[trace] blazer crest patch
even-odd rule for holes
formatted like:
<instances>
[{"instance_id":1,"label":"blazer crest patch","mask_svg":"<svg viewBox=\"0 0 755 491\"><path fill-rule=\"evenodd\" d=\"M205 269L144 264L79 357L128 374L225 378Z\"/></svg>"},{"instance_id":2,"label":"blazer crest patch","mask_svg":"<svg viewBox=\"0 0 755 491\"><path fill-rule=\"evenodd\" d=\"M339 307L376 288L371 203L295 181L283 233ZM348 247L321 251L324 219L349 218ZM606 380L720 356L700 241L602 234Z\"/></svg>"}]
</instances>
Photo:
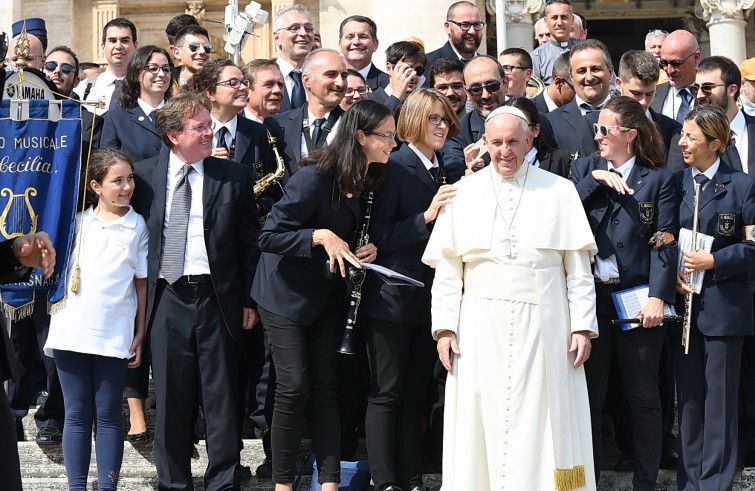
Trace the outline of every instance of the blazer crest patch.
<instances>
[{"instance_id":1,"label":"blazer crest patch","mask_svg":"<svg viewBox=\"0 0 755 491\"><path fill-rule=\"evenodd\" d=\"M731 213L719 213L718 218L717 231L719 235L724 236L732 236L736 228L736 218L735 214Z\"/></svg>"},{"instance_id":2,"label":"blazer crest patch","mask_svg":"<svg viewBox=\"0 0 755 491\"><path fill-rule=\"evenodd\" d=\"M654 219L654 202L639 202L639 213L640 219L643 224L652 224Z\"/></svg>"}]
</instances>

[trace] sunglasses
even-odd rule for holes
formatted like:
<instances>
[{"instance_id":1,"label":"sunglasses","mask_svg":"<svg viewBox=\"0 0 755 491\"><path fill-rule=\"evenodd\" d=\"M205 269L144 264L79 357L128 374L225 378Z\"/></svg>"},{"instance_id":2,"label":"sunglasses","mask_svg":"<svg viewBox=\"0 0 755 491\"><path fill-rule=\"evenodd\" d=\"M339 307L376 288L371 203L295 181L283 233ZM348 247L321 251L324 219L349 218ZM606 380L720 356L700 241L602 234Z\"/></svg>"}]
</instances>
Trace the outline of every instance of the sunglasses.
<instances>
[{"instance_id":1,"label":"sunglasses","mask_svg":"<svg viewBox=\"0 0 755 491\"><path fill-rule=\"evenodd\" d=\"M692 94L692 95L696 97L699 91L702 91L705 96L710 96L714 88L717 87L726 86L726 83L716 84L711 82L707 82L702 84L693 83L687 87Z\"/></svg>"},{"instance_id":2,"label":"sunglasses","mask_svg":"<svg viewBox=\"0 0 755 491\"><path fill-rule=\"evenodd\" d=\"M164 65L162 66L154 64L149 64L143 69L151 74L156 75L161 71L165 74L171 76L171 67L168 65Z\"/></svg>"},{"instance_id":3,"label":"sunglasses","mask_svg":"<svg viewBox=\"0 0 755 491\"><path fill-rule=\"evenodd\" d=\"M451 121L449 118L446 118L436 114L433 114L428 117L428 121L432 124L437 126L441 124L442 121L447 127L450 127Z\"/></svg>"},{"instance_id":4,"label":"sunglasses","mask_svg":"<svg viewBox=\"0 0 755 491\"><path fill-rule=\"evenodd\" d=\"M213 46L209 43L205 43L191 42L183 46L187 47L193 53L197 52L200 47L202 47L205 53L209 54L213 52Z\"/></svg>"},{"instance_id":5,"label":"sunglasses","mask_svg":"<svg viewBox=\"0 0 755 491\"><path fill-rule=\"evenodd\" d=\"M424 66L419 66L417 67L413 67L417 77L421 77L425 72L425 70Z\"/></svg>"},{"instance_id":6,"label":"sunglasses","mask_svg":"<svg viewBox=\"0 0 755 491\"><path fill-rule=\"evenodd\" d=\"M661 69L665 69L669 65L674 68L678 68L686 62L690 57L694 56L697 51L696 50L686 57L680 60L662 60L664 59L659 60L659 64Z\"/></svg>"},{"instance_id":7,"label":"sunglasses","mask_svg":"<svg viewBox=\"0 0 755 491\"><path fill-rule=\"evenodd\" d=\"M631 130L631 128L624 127L612 125L600 125L594 122L593 127L595 134L600 134L604 137L608 136L610 132L616 129L620 130L622 132L627 132Z\"/></svg>"},{"instance_id":8,"label":"sunglasses","mask_svg":"<svg viewBox=\"0 0 755 491\"><path fill-rule=\"evenodd\" d=\"M75 67L73 65L66 63L62 63L59 65L58 63L50 61L45 63L44 67L46 71L51 72L55 71L59 66L61 71L65 74L69 74L74 71Z\"/></svg>"},{"instance_id":9,"label":"sunglasses","mask_svg":"<svg viewBox=\"0 0 755 491\"><path fill-rule=\"evenodd\" d=\"M249 88L249 80L243 79L232 78L227 80L221 81L216 83L216 86L225 86L229 87L233 89L239 89L242 84L245 88Z\"/></svg>"},{"instance_id":10,"label":"sunglasses","mask_svg":"<svg viewBox=\"0 0 755 491\"><path fill-rule=\"evenodd\" d=\"M465 88L471 95L478 96L482 94L484 89L490 93L494 93L498 91L502 85L502 81L495 81L480 85L474 85Z\"/></svg>"}]
</instances>

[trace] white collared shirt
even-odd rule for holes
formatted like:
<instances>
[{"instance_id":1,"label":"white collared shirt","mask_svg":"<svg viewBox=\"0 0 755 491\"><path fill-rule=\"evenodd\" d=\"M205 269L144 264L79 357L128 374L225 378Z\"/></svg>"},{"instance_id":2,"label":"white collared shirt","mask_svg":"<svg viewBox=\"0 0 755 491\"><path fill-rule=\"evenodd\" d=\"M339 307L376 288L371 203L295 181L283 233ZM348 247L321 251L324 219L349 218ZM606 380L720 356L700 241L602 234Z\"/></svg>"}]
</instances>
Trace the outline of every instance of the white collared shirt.
<instances>
[{"instance_id":1,"label":"white collared shirt","mask_svg":"<svg viewBox=\"0 0 755 491\"><path fill-rule=\"evenodd\" d=\"M720 158L715 159L717 160L705 171L701 172L710 180L704 184L700 189L702 191L706 189L712 180L718 170L720 166ZM691 167L691 176L693 180L693 186L694 184L694 180L697 175L701 173L697 168Z\"/></svg>"},{"instance_id":2,"label":"white collared shirt","mask_svg":"<svg viewBox=\"0 0 755 491\"><path fill-rule=\"evenodd\" d=\"M434 152L432 161L425 156L413 143L409 143L408 146L420 159L423 164L428 171L433 168L439 168L439 162L436 154Z\"/></svg>"},{"instance_id":3,"label":"white collared shirt","mask_svg":"<svg viewBox=\"0 0 755 491\"><path fill-rule=\"evenodd\" d=\"M749 154L748 141L748 133L746 120L742 111L737 111L735 118L731 121L730 126L732 133L732 137L735 138L735 147L739 154L743 172L748 173L748 158Z\"/></svg>"},{"instance_id":4,"label":"white collared shirt","mask_svg":"<svg viewBox=\"0 0 755 491\"><path fill-rule=\"evenodd\" d=\"M85 108L100 116L108 110L115 88L115 81L123 79L116 77L110 70L106 70L98 75L91 88L87 96L86 101L99 101L100 97L104 97L104 108L96 108L92 105L84 105ZM76 93L81 97L86 89L87 83L81 83L78 87L81 91Z\"/></svg>"},{"instance_id":5,"label":"white collared shirt","mask_svg":"<svg viewBox=\"0 0 755 491\"><path fill-rule=\"evenodd\" d=\"M236 135L237 127L237 117L233 117L227 123L221 123L213 116L211 116L212 126L214 135L213 138L213 148L218 148L222 146L218 138L218 133L221 127L226 127L228 131L225 136L225 147L230 150Z\"/></svg>"},{"instance_id":6,"label":"white collared shirt","mask_svg":"<svg viewBox=\"0 0 755 491\"><path fill-rule=\"evenodd\" d=\"M543 94L544 99L548 108L548 111L551 112L555 110L559 107L552 99L549 95L547 89L542 92Z\"/></svg>"},{"instance_id":7,"label":"white collared shirt","mask_svg":"<svg viewBox=\"0 0 755 491\"><path fill-rule=\"evenodd\" d=\"M339 117L333 127L327 135L326 138L326 144L330 144L333 139L334 138L341 121L341 118ZM308 115L309 131L310 139L312 138L315 125L314 126L314 121L319 118L315 117L308 109ZM308 155L309 151L303 132L302 131L301 142L301 151L302 159ZM322 117L327 121L330 115L330 111ZM314 140L312 143L314 144Z\"/></svg>"},{"instance_id":8,"label":"white collared shirt","mask_svg":"<svg viewBox=\"0 0 755 491\"><path fill-rule=\"evenodd\" d=\"M596 255L593 275L594 274L595 278L603 282L607 281L611 279L616 279L620 278L617 260L615 254L613 254L607 258L603 259ZM612 163L609 160L606 170L614 169L620 173L625 183L635 164L636 159L633 155L631 158L619 167L614 167Z\"/></svg>"},{"instance_id":9,"label":"white collared shirt","mask_svg":"<svg viewBox=\"0 0 755 491\"><path fill-rule=\"evenodd\" d=\"M285 87L290 101L293 91L294 81L290 74L296 70L291 64L284 60L279 56L276 60L276 62L279 66L283 76L284 80ZM306 90L304 90L305 96L308 101L308 94Z\"/></svg>"},{"instance_id":10,"label":"white collared shirt","mask_svg":"<svg viewBox=\"0 0 755 491\"><path fill-rule=\"evenodd\" d=\"M682 97L679 95L682 90L689 91L686 87L682 89L674 87L670 87L663 105L661 113L675 120L678 111L683 101ZM693 95L689 107L690 110L694 108L696 103L696 99Z\"/></svg>"},{"instance_id":11,"label":"white collared shirt","mask_svg":"<svg viewBox=\"0 0 755 491\"><path fill-rule=\"evenodd\" d=\"M254 115L248 108L249 107L245 107L243 113L245 118L254 121L261 123L263 123L263 120Z\"/></svg>"},{"instance_id":12,"label":"white collared shirt","mask_svg":"<svg viewBox=\"0 0 755 491\"><path fill-rule=\"evenodd\" d=\"M575 94L575 101L583 117L586 115L588 111L580 106L583 104L593 105L588 103ZM596 106L592 107L601 107L607 103L611 97L610 91L603 101Z\"/></svg>"},{"instance_id":13,"label":"white collared shirt","mask_svg":"<svg viewBox=\"0 0 755 491\"><path fill-rule=\"evenodd\" d=\"M152 112L158 109L161 109L165 104L165 100L162 100L159 105L155 108L151 106L151 105L140 98L136 99L138 105L148 118ZM153 117L152 121L155 122L154 117Z\"/></svg>"},{"instance_id":14,"label":"white collared shirt","mask_svg":"<svg viewBox=\"0 0 755 491\"><path fill-rule=\"evenodd\" d=\"M357 71L364 77L365 81L366 80L369 72L373 64L370 62L367 66L360 70Z\"/></svg>"},{"instance_id":15,"label":"white collared shirt","mask_svg":"<svg viewBox=\"0 0 755 491\"><path fill-rule=\"evenodd\" d=\"M535 167L540 167L540 163L538 159L537 158L537 149L533 146L534 147L529 150L525 156L525 161L527 165L531 165Z\"/></svg>"},{"instance_id":16,"label":"white collared shirt","mask_svg":"<svg viewBox=\"0 0 755 491\"><path fill-rule=\"evenodd\" d=\"M204 234L203 180L204 176L204 167L203 160L192 163L193 171L188 175L189 183L191 187L191 202L187 232L187 237L183 275L193 275L210 274L209 264ZM170 152L166 187L166 199L165 218L163 228L163 242L166 240L170 216L170 211L174 190L181 176L184 163L172 151ZM158 277L163 278L161 269Z\"/></svg>"}]
</instances>

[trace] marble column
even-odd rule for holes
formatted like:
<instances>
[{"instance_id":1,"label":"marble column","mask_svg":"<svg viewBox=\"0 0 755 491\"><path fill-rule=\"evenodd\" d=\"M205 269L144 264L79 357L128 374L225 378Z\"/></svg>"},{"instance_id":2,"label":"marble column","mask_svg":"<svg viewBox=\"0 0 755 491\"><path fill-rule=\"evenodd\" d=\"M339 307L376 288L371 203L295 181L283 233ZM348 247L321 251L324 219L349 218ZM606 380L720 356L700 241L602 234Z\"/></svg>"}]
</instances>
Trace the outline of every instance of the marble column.
<instances>
[{"instance_id":1,"label":"marble column","mask_svg":"<svg viewBox=\"0 0 755 491\"><path fill-rule=\"evenodd\" d=\"M119 17L120 13L119 0L97 0L92 3L93 14L92 31L92 53L95 53L95 62L102 64L107 64L107 60L102 52L101 46L102 34L104 26L112 19Z\"/></svg>"},{"instance_id":2,"label":"marble column","mask_svg":"<svg viewBox=\"0 0 755 491\"><path fill-rule=\"evenodd\" d=\"M695 15L706 21L710 36L710 49L711 55L719 55L731 58L736 64L740 64L743 60L747 58L745 32L746 20L750 13L755 7L755 0L699 0L695 8Z\"/></svg>"},{"instance_id":3,"label":"marble column","mask_svg":"<svg viewBox=\"0 0 755 491\"><path fill-rule=\"evenodd\" d=\"M538 19L542 14L545 6L545 0L514 0L505 2L506 34L506 48L516 47L531 51L534 45L534 21ZM487 0L486 5L489 13L494 16L495 14L495 0Z\"/></svg>"}]
</instances>

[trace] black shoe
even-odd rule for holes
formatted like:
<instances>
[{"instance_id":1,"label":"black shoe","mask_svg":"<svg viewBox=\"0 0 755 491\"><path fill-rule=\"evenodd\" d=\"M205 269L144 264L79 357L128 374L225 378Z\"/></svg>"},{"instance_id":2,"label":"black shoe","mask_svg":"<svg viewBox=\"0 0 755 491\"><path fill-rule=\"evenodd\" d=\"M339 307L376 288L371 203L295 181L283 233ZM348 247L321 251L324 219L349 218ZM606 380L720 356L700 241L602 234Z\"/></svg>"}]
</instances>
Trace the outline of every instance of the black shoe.
<instances>
[{"instance_id":1,"label":"black shoe","mask_svg":"<svg viewBox=\"0 0 755 491\"><path fill-rule=\"evenodd\" d=\"M242 480L247 480L251 479L252 475L251 470L249 466L239 465L239 478Z\"/></svg>"},{"instance_id":2,"label":"black shoe","mask_svg":"<svg viewBox=\"0 0 755 491\"><path fill-rule=\"evenodd\" d=\"M665 449L662 454L660 468L663 469L673 470L677 470L678 464L678 454L675 450L671 449Z\"/></svg>"},{"instance_id":3,"label":"black shoe","mask_svg":"<svg viewBox=\"0 0 755 491\"><path fill-rule=\"evenodd\" d=\"M255 471L255 475L260 478L271 479L272 477L272 459L265 459L262 464L257 467Z\"/></svg>"},{"instance_id":4,"label":"black shoe","mask_svg":"<svg viewBox=\"0 0 755 491\"><path fill-rule=\"evenodd\" d=\"M423 485L416 485L409 490L412 491L425 491L425 489Z\"/></svg>"},{"instance_id":5,"label":"black shoe","mask_svg":"<svg viewBox=\"0 0 755 491\"><path fill-rule=\"evenodd\" d=\"M40 428L36 437L36 442L41 445L54 444L60 444L62 441L62 432L56 428L44 427L46 428Z\"/></svg>"},{"instance_id":6,"label":"black shoe","mask_svg":"<svg viewBox=\"0 0 755 491\"><path fill-rule=\"evenodd\" d=\"M146 443L150 441L149 433L146 431L141 433L133 434L127 434L127 440L133 444Z\"/></svg>"},{"instance_id":7,"label":"black shoe","mask_svg":"<svg viewBox=\"0 0 755 491\"><path fill-rule=\"evenodd\" d=\"M18 442L22 442L26 440L25 435L22 418L20 419L16 418L16 432L17 440Z\"/></svg>"},{"instance_id":8,"label":"black shoe","mask_svg":"<svg viewBox=\"0 0 755 491\"><path fill-rule=\"evenodd\" d=\"M403 489L395 485L388 485L380 488L380 491L403 491Z\"/></svg>"},{"instance_id":9,"label":"black shoe","mask_svg":"<svg viewBox=\"0 0 755 491\"><path fill-rule=\"evenodd\" d=\"M633 459L629 458L620 458L614 466L613 471L634 471L634 464Z\"/></svg>"}]
</instances>

